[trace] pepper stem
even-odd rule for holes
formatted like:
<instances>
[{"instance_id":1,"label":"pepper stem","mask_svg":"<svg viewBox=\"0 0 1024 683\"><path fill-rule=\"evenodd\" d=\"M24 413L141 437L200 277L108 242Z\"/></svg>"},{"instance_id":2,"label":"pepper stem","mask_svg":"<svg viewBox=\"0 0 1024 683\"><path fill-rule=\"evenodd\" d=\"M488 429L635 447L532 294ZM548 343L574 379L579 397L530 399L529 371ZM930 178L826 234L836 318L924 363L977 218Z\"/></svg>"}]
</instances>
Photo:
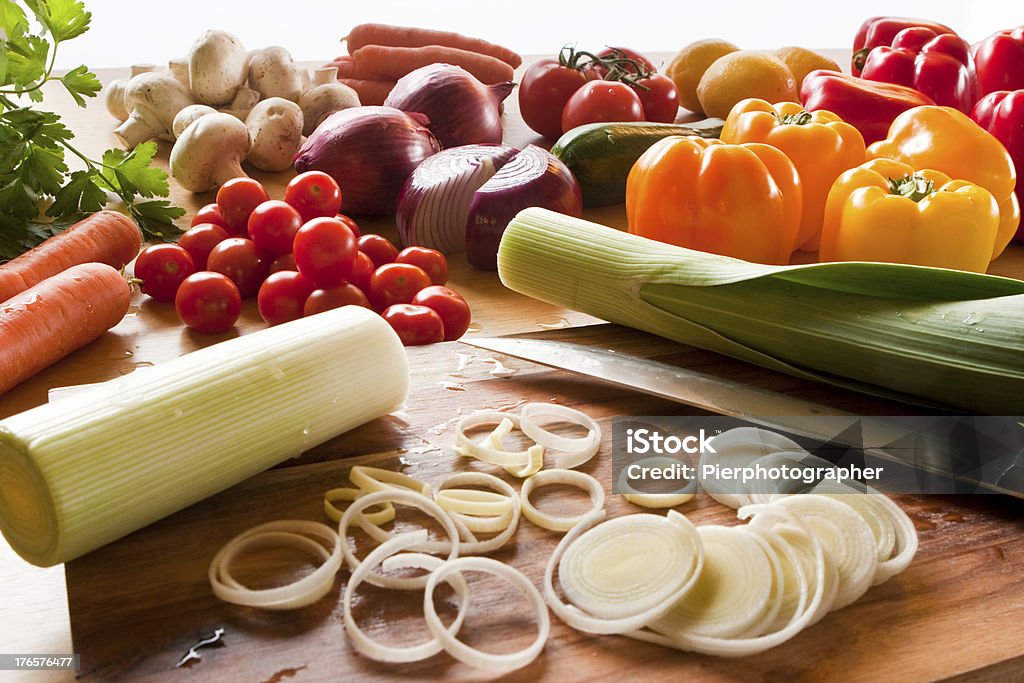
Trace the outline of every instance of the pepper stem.
<instances>
[{"instance_id":1,"label":"pepper stem","mask_svg":"<svg viewBox=\"0 0 1024 683\"><path fill-rule=\"evenodd\" d=\"M934 182L917 173L896 179L892 178L887 178L891 194L898 195L917 202L932 194L935 190Z\"/></svg>"},{"instance_id":2,"label":"pepper stem","mask_svg":"<svg viewBox=\"0 0 1024 683\"><path fill-rule=\"evenodd\" d=\"M780 124L789 125L806 125L812 123L812 114L802 109L799 113L781 115L776 114L776 118L779 120Z\"/></svg>"}]
</instances>

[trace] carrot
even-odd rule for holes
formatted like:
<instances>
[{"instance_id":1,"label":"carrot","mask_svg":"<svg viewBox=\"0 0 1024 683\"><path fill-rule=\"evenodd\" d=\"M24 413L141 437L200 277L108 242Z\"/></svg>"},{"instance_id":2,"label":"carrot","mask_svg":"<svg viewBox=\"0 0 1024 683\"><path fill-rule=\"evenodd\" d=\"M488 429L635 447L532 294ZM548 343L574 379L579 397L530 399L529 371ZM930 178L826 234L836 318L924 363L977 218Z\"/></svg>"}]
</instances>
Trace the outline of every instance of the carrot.
<instances>
[{"instance_id":1,"label":"carrot","mask_svg":"<svg viewBox=\"0 0 1024 683\"><path fill-rule=\"evenodd\" d=\"M419 47L394 47L375 45L368 45L355 51L353 56L358 67L374 74L377 79L397 79L418 68L436 63L444 63L460 66L487 85L510 81L513 77L513 67L496 58L461 49L434 45Z\"/></svg>"},{"instance_id":2,"label":"carrot","mask_svg":"<svg viewBox=\"0 0 1024 683\"><path fill-rule=\"evenodd\" d=\"M5 264L0 266L0 303L42 281L78 264L93 262L103 263L117 269L122 268L137 255L141 246L141 234L133 222L121 214L109 211L101 211L87 217L33 249Z\"/></svg>"},{"instance_id":3,"label":"carrot","mask_svg":"<svg viewBox=\"0 0 1024 683\"><path fill-rule=\"evenodd\" d=\"M96 339L119 322L128 311L131 298L130 287L119 271L108 265L100 263L87 263L74 266L27 289L0 305L0 395L76 350Z\"/></svg>"},{"instance_id":4,"label":"carrot","mask_svg":"<svg viewBox=\"0 0 1024 683\"><path fill-rule=\"evenodd\" d=\"M378 79L373 71L364 67L359 67L352 57L348 57L344 60L336 60L329 65L336 67L338 71L337 76L340 79L371 80Z\"/></svg>"},{"instance_id":5,"label":"carrot","mask_svg":"<svg viewBox=\"0 0 1024 683\"><path fill-rule=\"evenodd\" d=\"M358 93L361 105L382 105L387 97L395 85L395 81L389 80L385 81L345 78L339 78L339 82L352 88Z\"/></svg>"},{"instance_id":6,"label":"carrot","mask_svg":"<svg viewBox=\"0 0 1024 683\"><path fill-rule=\"evenodd\" d=\"M466 36L458 33L371 23L357 25L351 30L346 39L349 53L354 54L358 49L370 45L376 45L396 47L411 47L442 46L460 49L494 57L506 63L513 68L518 68L522 62L521 56L508 48L479 39Z\"/></svg>"}]
</instances>

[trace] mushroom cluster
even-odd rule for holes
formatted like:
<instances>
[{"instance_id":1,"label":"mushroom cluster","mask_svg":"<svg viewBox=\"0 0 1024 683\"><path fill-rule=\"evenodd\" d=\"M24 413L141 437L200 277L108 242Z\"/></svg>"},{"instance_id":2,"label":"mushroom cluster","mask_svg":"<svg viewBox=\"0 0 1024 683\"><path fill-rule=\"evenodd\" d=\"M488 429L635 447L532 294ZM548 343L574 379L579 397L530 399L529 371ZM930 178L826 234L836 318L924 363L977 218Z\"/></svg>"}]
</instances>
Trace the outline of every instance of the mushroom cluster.
<instances>
[{"instance_id":1,"label":"mushroom cluster","mask_svg":"<svg viewBox=\"0 0 1024 683\"><path fill-rule=\"evenodd\" d=\"M206 192L233 178L247 175L240 164L244 161L260 171L281 171L290 167L304 135L308 135L331 113L361 104L355 91L337 81L337 69L332 67L316 70L311 78L307 70L296 65L286 48L275 46L247 52L239 39L226 31L210 30L198 37L187 57L170 60L165 71L153 65L134 65L128 78L113 81L105 88L105 103L110 114L121 123L113 133L128 150L147 140L161 139L173 142L170 158L171 174L181 186L193 192Z\"/></svg>"}]
</instances>

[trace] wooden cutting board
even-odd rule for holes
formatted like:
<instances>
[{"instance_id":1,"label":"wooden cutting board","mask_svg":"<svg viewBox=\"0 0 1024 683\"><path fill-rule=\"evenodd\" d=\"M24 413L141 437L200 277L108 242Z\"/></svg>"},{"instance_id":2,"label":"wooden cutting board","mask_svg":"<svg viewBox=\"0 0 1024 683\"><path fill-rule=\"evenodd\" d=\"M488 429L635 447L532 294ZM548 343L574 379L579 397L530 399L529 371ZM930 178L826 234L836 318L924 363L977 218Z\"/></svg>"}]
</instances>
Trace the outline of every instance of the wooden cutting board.
<instances>
[{"instance_id":1,"label":"wooden cutting board","mask_svg":"<svg viewBox=\"0 0 1024 683\"><path fill-rule=\"evenodd\" d=\"M399 470L437 484L453 471L497 469L460 459L451 450L457 416L485 408L513 410L526 401L555 402L583 409L609 427L612 416L697 413L683 406L452 343L410 351L413 385L406 408L312 450L297 461L260 475L66 566L72 633L84 680L165 680L177 675L192 681L322 681L409 678L479 680L483 674L442 654L412 665L384 665L361 656L349 646L342 624L340 594L349 573L343 569L332 593L311 607L288 613L269 613L219 602L205 579L210 559L226 540L250 526L277 519L325 520L321 500L325 490L346 484L349 467L362 462ZM508 676L512 680L800 680L917 681L961 676L966 680L999 680L1024 666L1024 593L1017 588L1024 565L1024 503L1002 496L903 496L895 498L912 517L921 537L920 553L907 571L778 648L754 657L732 660L683 653L619 637L579 634L552 617L552 634L542 655L529 666ZM683 347L624 328L604 325L532 335L582 342L686 365L841 408L884 414L907 408L753 369L717 355ZM471 645L504 653L528 644L536 632L524 603L508 585L486 579L473 585L471 609L462 631ZM421 592L389 592L366 586L358 591L354 614L367 633L393 644L416 642L424 637ZM560 536L523 521L512 543L493 556L522 570L539 587L545 565ZM678 509L697 523L736 524L734 512L702 495ZM206 649L187 673L174 667L191 645L219 627L227 631L222 645ZM538 498L538 506L551 510L584 510L584 496L556 487ZM610 428L600 455L583 468L610 489ZM606 506L610 517L643 511L612 494ZM492 375L495 359L516 373L507 379ZM296 570L298 564L281 557L282 566Z\"/></svg>"}]
</instances>

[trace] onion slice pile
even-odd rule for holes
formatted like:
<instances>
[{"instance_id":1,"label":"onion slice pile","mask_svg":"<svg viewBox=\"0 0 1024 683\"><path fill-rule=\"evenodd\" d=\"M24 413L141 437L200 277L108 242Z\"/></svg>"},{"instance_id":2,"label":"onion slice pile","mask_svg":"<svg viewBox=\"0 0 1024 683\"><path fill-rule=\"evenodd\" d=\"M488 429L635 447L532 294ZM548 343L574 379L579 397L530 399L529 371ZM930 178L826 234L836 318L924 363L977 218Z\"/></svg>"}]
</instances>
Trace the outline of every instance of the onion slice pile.
<instances>
[{"instance_id":1,"label":"onion slice pile","mask_svg":"<svg viewBox=\"0 0 1024 683\"><path fill-rule=\"evenodd\" d=\"M525 480L522 485L520 492L522 512L525 517L537 526L554 531L568 531L581 522L592 512L602 510L604 506L605 496L602 486L595 478L587 474L573 470L550 469L541 471ZM591 498L592 508L588 513L572 516L557 516L542 512L535 507L530 500L530 495L535 488L553 484L564 484L578 487L587 492Z\"/></svg>"},{"instance_id":2,"label":"onion slice pile","mask_svg":"<svg viewBox=\"0 0 1024 683\"><path fill-rule=\"evenodd\" d=\"M806 452L799 444L776 432L756 427L739 427L727 431L715 437L715 453L706 452L701 455L698 472L703 473L706 466L717 464L724 468L740 468L749 466L762 457L779 452ZM704 491L721 504L737 509L752 502L749 487L738 480L713 479L701 476L700 483Z\"/></svg>"},{"instance_id":3,"label":"onion slice pile","mask_svg":"<svg viewBox=\"0 0 1024 683\"><path fill-rule=\"evenodd\" d=\"M520 498L513 488L506 482L490 474L475 472L461 472L450 476L442 482L435 492L435 498L438 503L457 523L461 523L468 530L483 533L498 533L494 537L481 541L473 539L461 544L460 553L468 555L476 555L491 552L505 545L515 533L519 524L521 512ZM486 487L496 492L494 495L508 502L508 510L497 515L490 514L494 509L480 515L481 508L468 501L465 493L470 492L474 494L487 493L483 491L451 489L458 486L471 486ZM462 511L450 509L454 501L459 501L457 505ZM463 491L462 495L450 496L454 491ZM492 497L488 502L497 502Z\"/></svg>"},{"instance_id":4,"label":"onion slice pile","mask_svg":"<svg viewBox=\"0 0 1024 683\"><path fill-rule=\"evenodd\" d=\"M475 442L466 435L466 430L482 425L495 424L500 426L506 421L510 422L515 429L520 427L519 417L498 411L482 411L461 418L456 425L456 452L465 457L472 457L485 462L507 468L524 468L529 466L533 455L530 450L515 452L509 452L497 446L496 440L491 438L499 431L497 430L480 442ZM530 448L541 448L537 446Z\"/></svg>"},{"instance_id":5,"label":"onion slice pile","mask_svg":"<svg viewBox=\"0 0 1024 683\"><path fill-rule=\"evenodd\" d=\"M367 493L363 489L348 487L339 487L327 491L324 495L324 509L326 516L337 524L345 513L334 505L338 502L350 502ZM369 523L379 526L394 521L396 514L395 508L389 503L383 503L379 510L362 512L362 514Z\"/></svg>"}]
</instances>

